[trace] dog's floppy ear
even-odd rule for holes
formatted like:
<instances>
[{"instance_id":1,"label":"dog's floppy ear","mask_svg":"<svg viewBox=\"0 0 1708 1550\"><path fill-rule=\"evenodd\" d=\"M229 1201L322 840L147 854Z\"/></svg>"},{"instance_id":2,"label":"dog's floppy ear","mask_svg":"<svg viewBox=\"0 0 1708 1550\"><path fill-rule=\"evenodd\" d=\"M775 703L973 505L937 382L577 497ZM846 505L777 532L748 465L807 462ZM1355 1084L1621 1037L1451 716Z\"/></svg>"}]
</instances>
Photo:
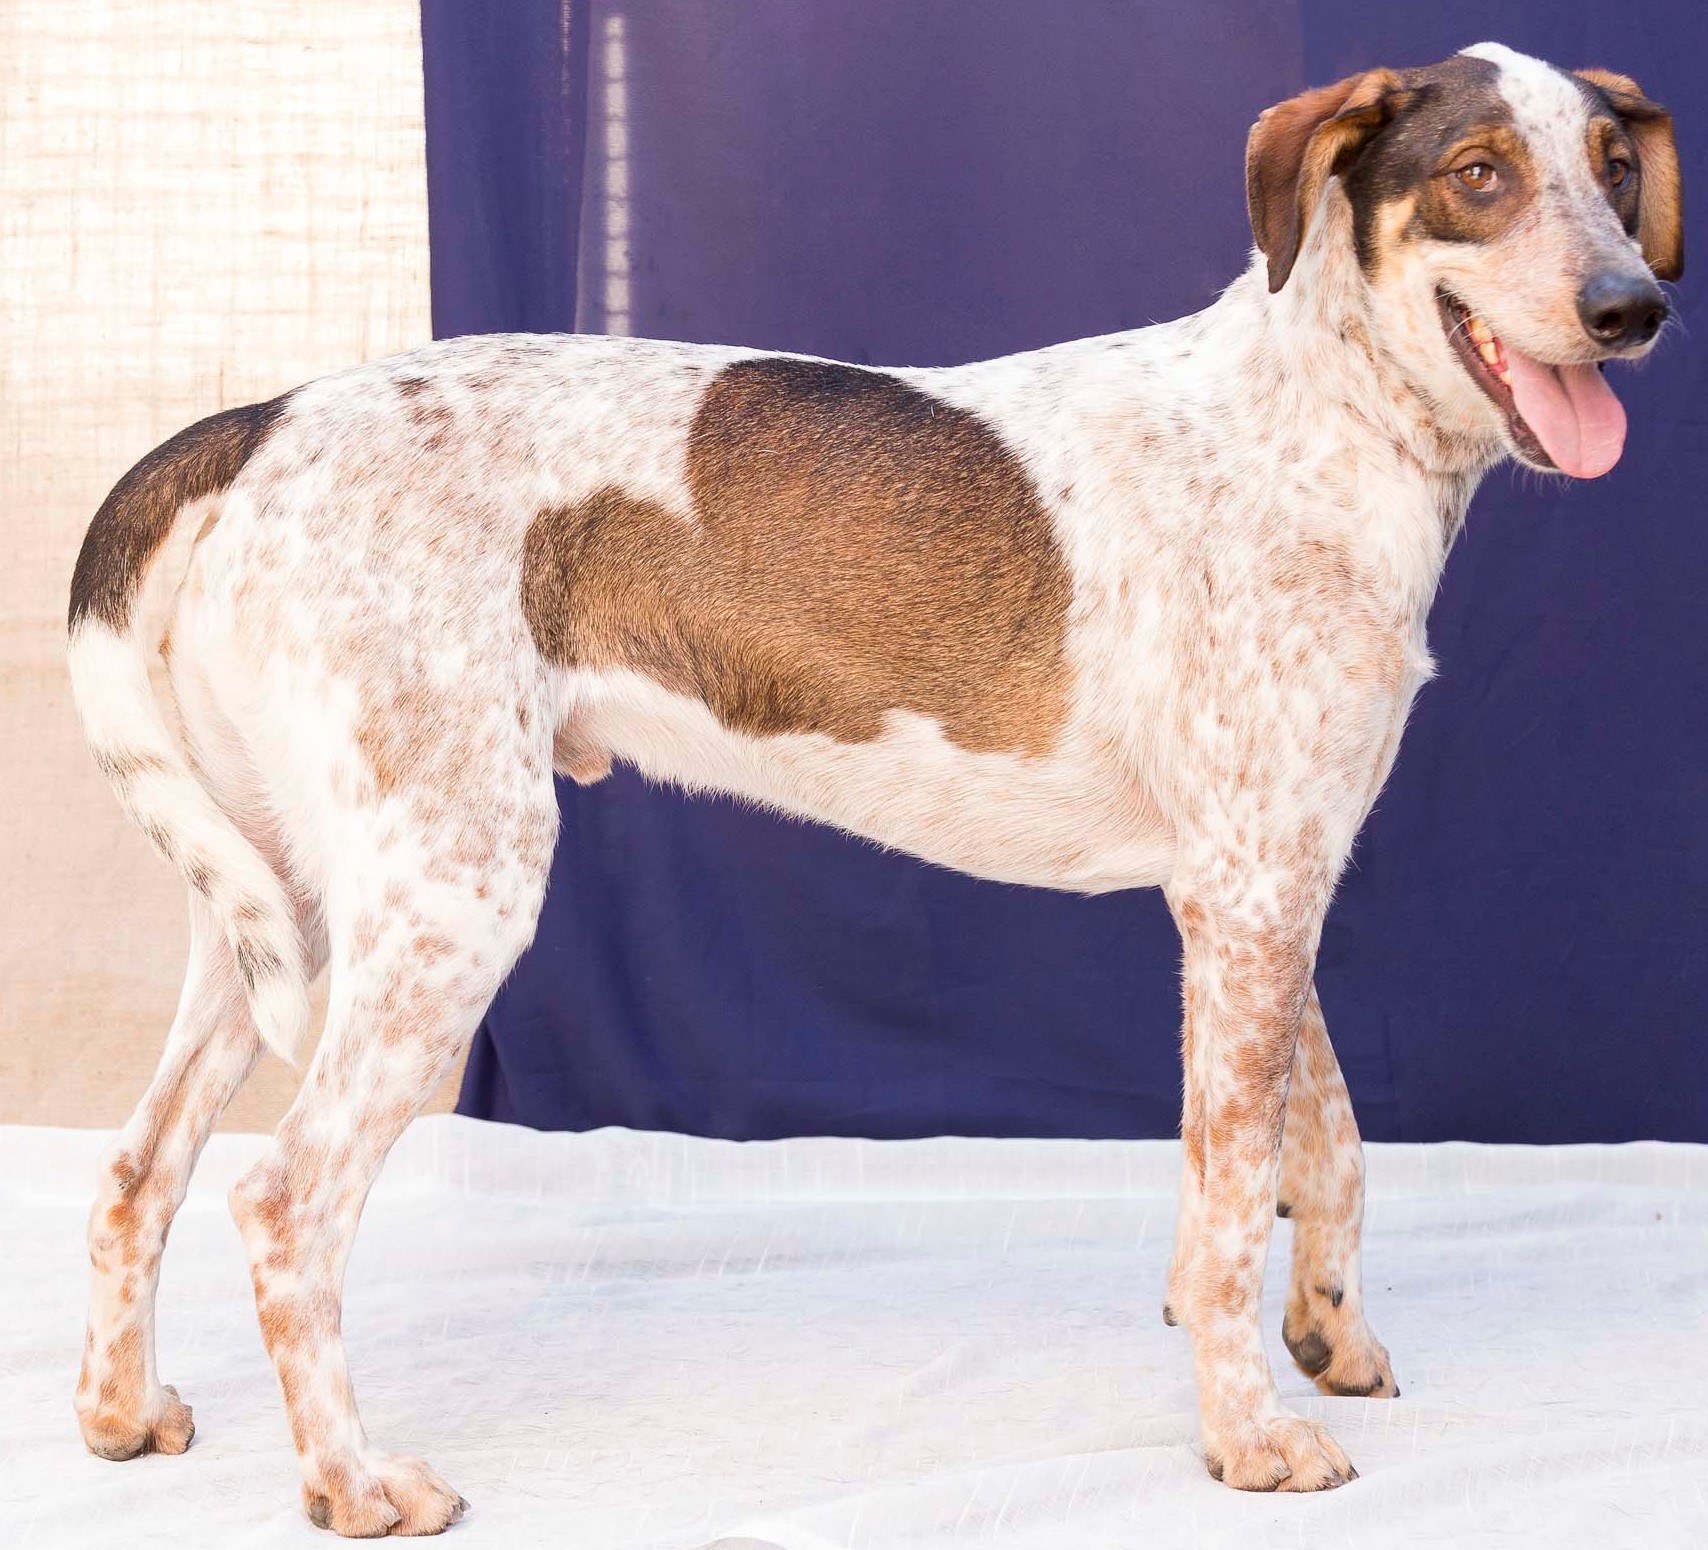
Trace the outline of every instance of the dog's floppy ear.
<instances>
[{"instance_id":1,"label":"dog's floppy ear","mask_svg":"<svg viewBox=\"0 0 1708 1550\"><path fill-rule=\"evenodd\" d=\"M1249 133L1246 158L1248 209L1256 243L1267 259L1270 292L1279 291L1291 273L1309 221L1329 177L1345 171L1372 136L1392 116L1402 83L1391 71L1377 69L1352 76L1330 86L1313 89L1264 111Z\"/></svg>"},{"instance_id":2,"label":"dog's floppy ear","mask_svg":"<svg viewBox=\"0 0 1708 1550\"><path fill-rule=\"evenodd\" d=\"M1597 69L1576 70L1575 76L1597 90L1620 120L1636 147L1639 164L1638 240L1647 263L1658 278L1671 281L1681 277L1684 264L1680 167L1671 114L1647 97L1631 77Z\"/></svg>"}]
</instances>

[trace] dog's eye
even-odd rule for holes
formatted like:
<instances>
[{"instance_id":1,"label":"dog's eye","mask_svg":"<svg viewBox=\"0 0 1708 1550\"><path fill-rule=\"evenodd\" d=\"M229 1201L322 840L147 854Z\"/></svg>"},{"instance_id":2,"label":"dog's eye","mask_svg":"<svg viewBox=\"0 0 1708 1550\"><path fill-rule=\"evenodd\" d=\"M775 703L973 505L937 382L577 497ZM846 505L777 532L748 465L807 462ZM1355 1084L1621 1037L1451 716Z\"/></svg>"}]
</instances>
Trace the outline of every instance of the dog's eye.
<instances>
[{"instance_id":1,"label":"dog's eye","mask_svg":"<svg viewBox=\"0 0 1708 1550\"><path fill-rule=\"evenodd\" d=\"M1498 176L1494 167L1486 163L1474 162L1456 170L1456 176L1465 186L1477 192L1486 192L1492 190L1497 184Z\"/></svg>"},{"instance_id":2,"label":"dog's eye","mask_svg":"<svg viewBox=\"0 0 1708 1550\"><path fill-rule=\"evenodd\" d=\"M1632 170L1630 162L1624 158L1615 156L1610 158L1607 164L1607 174L1609 185L1615 189L1623 187L1629 179Z\"/></svg>"}]
</instances>

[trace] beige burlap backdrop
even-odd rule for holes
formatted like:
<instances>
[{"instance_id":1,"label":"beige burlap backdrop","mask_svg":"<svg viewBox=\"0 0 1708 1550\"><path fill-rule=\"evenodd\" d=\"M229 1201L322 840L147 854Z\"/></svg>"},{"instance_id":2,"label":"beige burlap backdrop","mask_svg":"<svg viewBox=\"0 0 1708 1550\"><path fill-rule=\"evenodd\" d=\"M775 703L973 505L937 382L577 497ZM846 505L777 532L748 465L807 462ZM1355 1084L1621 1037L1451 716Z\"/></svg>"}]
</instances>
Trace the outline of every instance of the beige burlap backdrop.
<instances>
[{"instance_id":1,"label":"beige burlap backdrop","mask_svg":"<svg viewBox=\"0 0 1708 1550\"><path fill-rule=\"evenodd\" d=\"M0 504L9 544L0 572L0 682L5 728L0 760L0 1121L106 1126L121 1121L146 1083L175 1003L185 949L184 888L127 823L87 758L69 701L62 654L67 580L86 524L107 489L136 458L180 427L219 408L269 396L318 374L422 342L430 336L418 0L0 0ZM269 1055L227 1120L243 1128L270 1124L294 1090L294 1074Z\"/></svg>"}]
</instances>

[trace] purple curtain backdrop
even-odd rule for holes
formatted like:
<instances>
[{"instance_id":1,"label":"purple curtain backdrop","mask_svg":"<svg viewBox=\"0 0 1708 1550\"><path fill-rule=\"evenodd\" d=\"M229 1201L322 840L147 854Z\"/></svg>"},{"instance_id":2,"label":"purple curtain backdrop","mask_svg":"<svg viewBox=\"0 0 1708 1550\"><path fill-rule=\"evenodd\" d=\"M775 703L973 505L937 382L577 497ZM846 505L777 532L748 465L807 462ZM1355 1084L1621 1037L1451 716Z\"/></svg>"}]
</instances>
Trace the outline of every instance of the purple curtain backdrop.
<instances>
[{"instance_id":1,"label":"purple curtain backdrop","mask_svg":"<svg viewBox=\"0 0 1708 1550\"><path fill-rule=\"evenodd\" d=\"M1227 0L1176 7L1100 0L677 0L667 5L518 0L423 0L435 330L575 329L773 346L875 363L954 363L1170 317L1204 306L1246 262L1241 160L1246 127L1269 102L1368 65L1422 63L1489 36L1563 63L1625 70L1678 111L1688 196L1703 190L1708 158L1708 9L1691 0L1639 0L1614 9L1531 0L1443 0L1430 8ZM1678 334L1650 367L1619 382L1633 419L1625 462L1605 481L1563 489L1499 472L1476 501L1431 623L1442 675L1423 692L1394 778L1371 820L1324 934L1318 984L1366 1136L1546 1141L1708 1137L1708 738L1704 727L1707 444L1702 353ZM462 1111L556 1129L617 1123L739 1138L797 1134L1171 1135L1178 1110L1176 937L1153 891L1088 900L972 882L817 828L652 788L622 772L597 788L560 787L564 827L538 940L492 1008L469 1062ZM1677 297L1688 320L1701 284L1690 276Z\"/></svg>"}]
</instances>

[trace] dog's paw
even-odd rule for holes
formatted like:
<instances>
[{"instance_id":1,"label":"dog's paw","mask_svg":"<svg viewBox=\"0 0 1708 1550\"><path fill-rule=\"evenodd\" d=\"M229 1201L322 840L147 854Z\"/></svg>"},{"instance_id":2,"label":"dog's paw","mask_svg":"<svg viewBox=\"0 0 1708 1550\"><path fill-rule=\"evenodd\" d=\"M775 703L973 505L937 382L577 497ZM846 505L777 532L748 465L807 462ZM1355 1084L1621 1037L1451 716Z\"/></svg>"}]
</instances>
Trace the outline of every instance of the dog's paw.
<instances>
[{"instance_id":1,"label":"dog's paw","mask_svg":"<svg viewBox=\"0 0 1708 1550\"><path fill-rule=\"evenodd\" d=\"M1248 1421L1214 1435L1205 1433L1205 1459L1212 1477L1234 1488L1249 1491L1317 1491L1337 1487L1359 1477L1345 1453L1321 1423L1287 1413Z\"/></svg>"},{"instance_id":2,"label":"dog's paw","mask_svg":"<svg viewBox=\"0 0 1708 1550\"><path fill-rule=\"evenodd\" d=\"M1293 1291L1284 1317L1283 1338L1296 1364L1324 1393L1343 1396L1395 1399L1399 1394L1388 1352L1370 1330L1361 1313L1345 1305L1336 1295L1336 1289L1313 1287Z\"/></svg>"},{"instance_id":3,"label":"dog's paw","mask_svg":"<svg viewBox=\"0 0 1708 1550\"><path fill-rule=\"evenodd\" d=\"M357 1468L325 1468L317 1482L304 1483L305 1511L315 1525L345 1537L368 1538L389 1535L436 1535L460 1519L469 1505L420 1459L391 1455L367 1455Z\"/></svg>"},{"instance_id":4,"label":"dog's paw","mask_svg":"<svg viewBox=\"0 0 1708 1550\"><path fill-rule=\"evenodd\" d=\"M180 1454L186 1451L195 1433L191 1408L180 1399L175 1387L163 1386L152 1401L134 1413L98 1405L91 1408L78 1407L79 1425L88 1450L103 1459L122 1461L149 1453Z\"/></svg>"}]
</instances>

